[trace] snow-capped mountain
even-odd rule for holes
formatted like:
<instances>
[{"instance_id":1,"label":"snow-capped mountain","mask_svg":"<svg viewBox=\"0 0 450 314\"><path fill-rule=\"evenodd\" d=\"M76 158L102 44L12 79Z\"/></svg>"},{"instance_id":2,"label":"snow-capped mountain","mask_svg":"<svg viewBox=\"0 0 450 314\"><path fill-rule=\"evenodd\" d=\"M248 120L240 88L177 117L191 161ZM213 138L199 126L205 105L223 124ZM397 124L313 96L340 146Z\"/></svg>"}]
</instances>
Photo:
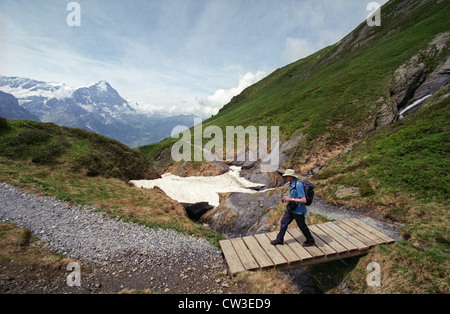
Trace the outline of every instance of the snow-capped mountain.
<instances>
[{"instance_id":1,"label":"snow-capped mountain","mask_svg":"<svg viewBox=\"0 0 450 314\"><path fill-rule=\"evenodd\" d=\"M169 136L173 127L181 124L191 127L194 123L194 116L179 116L162 118L159 116L155 116L139 113L106 81L100 81L87 87L73 88L64 84L54 83L48 83L27 78L10 77L0 76L0 91L13 95L18 101L20 106L37 117L43 122L52 122L59 125L70 127L86 129L120 141L132 147L145 145L157 142Z\"/></svg>"},{"instance_id":2,"label":"snow-capped mountain","mask_svg":"<svg viewBox=\"0 0 450 314\"><path fill-rule=\"evenodd\" d=\"M10 94L6 93L0 91L0 116L7 119L28 120L32 120L40 122L38 117L30 113L19 105L17 98Z\"/></svg>"}]
</instances>

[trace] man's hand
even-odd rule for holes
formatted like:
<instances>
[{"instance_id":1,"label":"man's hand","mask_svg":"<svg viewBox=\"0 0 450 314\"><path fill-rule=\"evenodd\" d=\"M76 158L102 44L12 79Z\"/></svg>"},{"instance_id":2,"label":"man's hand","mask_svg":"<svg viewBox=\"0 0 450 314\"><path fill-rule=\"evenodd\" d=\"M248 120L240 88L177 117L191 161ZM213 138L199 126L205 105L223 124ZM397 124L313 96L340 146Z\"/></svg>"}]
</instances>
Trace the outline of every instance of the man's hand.
<instances>
[{"instance_id":1,"label":"man's hand","mask_svg":"<svg viewBox=\"0 0 450 314\"><path fill-rule=\"evenodd\" d=\"M305 197L298 199L294 199L288 196L283 196L283 202L291 202L302 203L306 204L307 200L306 201L306 197Z\"/></svg>"}]
</instances>

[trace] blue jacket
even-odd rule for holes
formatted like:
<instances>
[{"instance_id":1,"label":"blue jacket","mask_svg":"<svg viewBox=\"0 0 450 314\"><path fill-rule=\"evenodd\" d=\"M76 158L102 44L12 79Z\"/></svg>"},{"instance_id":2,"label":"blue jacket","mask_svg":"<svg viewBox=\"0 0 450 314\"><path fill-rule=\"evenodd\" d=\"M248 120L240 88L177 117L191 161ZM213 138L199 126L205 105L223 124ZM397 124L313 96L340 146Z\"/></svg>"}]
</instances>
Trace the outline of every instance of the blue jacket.
<instances>
[{"instance_id":1,"label":"blue jacket","mask_svg":"<svg viewBox=\"0 0 450 314\"><path fill-rule=\"evenodd\" d=\"M306 197L303 184L298 179L294 178L294 181L289 185L290 197L296 199ZM306 215L307 211L306 209L306 205L303 203L297 203L297 209L291 212L294 214L301 214Z\"/></svg>"}]
</instances>

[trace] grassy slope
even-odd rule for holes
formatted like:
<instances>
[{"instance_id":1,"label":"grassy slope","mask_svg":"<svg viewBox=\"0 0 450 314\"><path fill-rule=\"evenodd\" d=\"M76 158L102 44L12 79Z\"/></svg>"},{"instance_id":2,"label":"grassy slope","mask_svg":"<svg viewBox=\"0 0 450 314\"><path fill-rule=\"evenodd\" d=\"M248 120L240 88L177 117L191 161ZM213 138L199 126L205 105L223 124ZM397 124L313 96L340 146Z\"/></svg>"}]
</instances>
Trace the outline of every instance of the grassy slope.
<instances>
[{"instance_id":1,"label":"grassy slope","mask_svg":"<svg viewBox=\"0 0 450 314\"><path fill-rule=\"evenodd\" d=\"M279 125L283 134L287 137L300 133L307 134L310 141L315 141L330 132L326 145L335 145L340 142L347 143L360 132L373 127L378 109L374 104L381 96L388 99L394 71L403 63L429 44L436 34L449 30L450 24L447 18L450 13L450 4L444 2L439 5L434 5L414 10L408 15L401 15L394 18L383 18L382 28L370 30L366 37L373 37L370 41L354 50L348 46L335 56L336 50L343 48L338 45L332 46L279 70L260 82L249 88L231 102L217 115L205 123L222 127L229 125ZM361 31L364 27L363 23L356 32ZM393 1L392 6L400 1ZM336 128L339 123L342 127ZM385 10L390 11L388 6ZM388 35L391 30L395 31Z\"/></svg>"},{"instance_id":2,"label":"grassy slope","mask_svg":"<svg viewBox=\"0 0 450 314\"><path fill-rule=\"evenodd\" d=\"M449 168L449 146L450 134L448 124L449 101L450 85L427 101L427 106L415 114L388 126L376 130L370 133L352 146L348 151L341 154L329 163L315 178L321 185L322 194L332 199L337 184L349 186L360 186L363 202L381 206L386 205L386 195L392 198L416 199L422 201L444 203L448 201L450 193ZM389 213L398 220L407 220L403 212Z\"/></svg>"},{"instance_id":3,"label":"grassy slope","mask_svg":"<svg viewBox=\"0 0 450 314\"><path fill-rule=\"evenodd\" d=\"M117 142L96 134L77 129L73 129L29 121L17 121L0 119L0 182L7 182L39 194L53 197L75 204L92 205L116 218L139 223L152 228L164 228L176 230L180 232L204 237L217 245L221 235L189 220L182 206L168 197L164 192L158 189L149 190L141 189L128 185L128 180L136 179L155 178L156 176L143 154Z\"/></svg>"},{"instance_id":4,"label":"grassy slope","mask_svg":"<svg viewBox=\"0 0 450 314\"><path fill-rule=\"evenodd\" d=\"M450 87L448 87L430 99L427 107L397 123L374 131L353 146L351 150L338 156L322 171L314 177L319 193L331 202L351 206L368 206L378 209L386 218L401 222L406 225L401 229L403 241L392 246L378 248L366 257L353 261L348 268L337 264L331 272L341 274L339 280L346 279L355 292L370 293L449 293L450 216L448 200L450 183L448 175L450 171L449 154L450 130L448 124L448 115L450 108ZM382 287L368 287L365 283L365 277L369 272L365 269L370 262L378 262L382 269ZM359 186L363 196L338 200L333 196L338 185ZM327 271L322 267L317 267L315 271L320 274ZM335 288L331 285L322 289L336 292Z\"/></svg>"}]
</instances>

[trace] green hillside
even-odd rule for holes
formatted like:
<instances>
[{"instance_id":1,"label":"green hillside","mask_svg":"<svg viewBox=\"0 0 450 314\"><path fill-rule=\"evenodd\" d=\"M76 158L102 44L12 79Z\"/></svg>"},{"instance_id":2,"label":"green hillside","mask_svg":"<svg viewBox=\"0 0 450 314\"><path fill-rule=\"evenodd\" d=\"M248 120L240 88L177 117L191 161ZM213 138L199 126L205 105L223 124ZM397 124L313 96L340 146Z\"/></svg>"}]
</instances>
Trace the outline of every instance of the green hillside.
<instances>
[{"instance_id":1,"label":"green hillside","mask_svg":"<svg viewBox=\"0 0 450 314\"><path fill-rule=\"evenodd\" d=\"M16 160L28 161L36 165L52 165L58 167L71 169L75 173L82 173L90 177L101 176L108 178L117 178L125 181L137 179L156 178L157 174L152 170L147 160L139 153L118 142L99 135L82 130L56 126L50 123L46 124L29 121L11 121L1 118L0 123L0 156Z\"/></svg>"},{"instance_id":2,"label":"green hillside","mask_svg":"<svg viewBox=\"0 0 450 314\"><path fill-rule=\"evenodd\" d=\"M375 128L382 103L379 98L390 99L395 70L421 50L427 49L434 37L439 34L450 30L450 5L446 0L437 5L434 1L428 1L405 14L391 15L406 1L391 1L382 9L382 26L370 28L364 23L338 44L324 49L306 58L280 69L234 98L218 115L207 121L204 125L216 125L223 127L230 125L279 125L286 140L294 135L305 134L307 143L318 142L327 147L347 144L369 130ZM438 57L422 56L423 61L430 70L449 56L448 44L444 51ZM308 144L304 148L309 150L312 145ZM299 156L305 152L298 152Z\"/></svg>"},{"instance_id":3,"label":"green hillside","mask_svg":"<svg viewBox=\"0 0 450 314\"><path fill-rule=\"evenodd\" d=\"M85 130L62 127L49 123L40 123L32 121L17 121L0 118L0 182L6 182L38 194L52 197L75 204L92 205L113 217L142 224L152 228L166 228L204 237L216 244L221 235L193 222L189 219L183 206L170 198L160 189L140 189L130 185L128 180L155 179L159 177L143 154L124 145L119 142Z\"/></svg>"}]
</instances>

